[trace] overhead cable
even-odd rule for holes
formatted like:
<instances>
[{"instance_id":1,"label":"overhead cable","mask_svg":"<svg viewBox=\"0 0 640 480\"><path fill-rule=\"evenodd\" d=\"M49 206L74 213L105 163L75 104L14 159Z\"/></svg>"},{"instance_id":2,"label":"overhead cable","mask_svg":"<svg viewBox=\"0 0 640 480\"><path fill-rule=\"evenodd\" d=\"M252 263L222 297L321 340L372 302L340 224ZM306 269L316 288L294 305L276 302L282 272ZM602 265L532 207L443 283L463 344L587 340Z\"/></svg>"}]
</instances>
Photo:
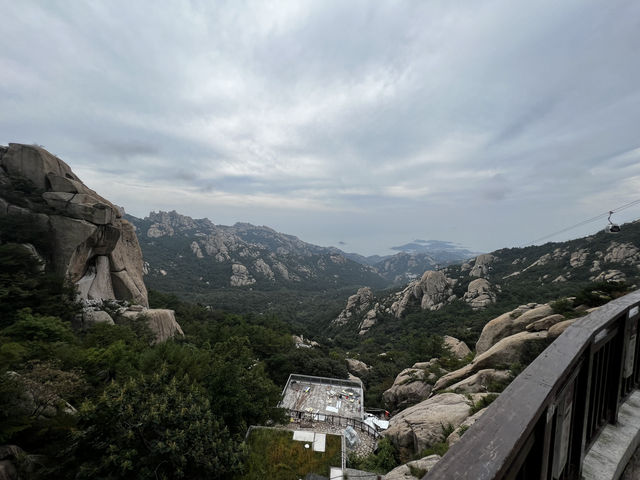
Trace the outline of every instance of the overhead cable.
<instances>
[{"instance_id":1,"label":"overhead cable","mask_svg":"<svg viewBox=\"0 0 640 480\"><path fill-rule=\"evenodd\" d=\"M615 213L619 212L636 205L640 203L640 199L636 200L628 203L611 210L598 215L578 223L555 232L536 239L529 243L532 245L536 243L558 235L582 226L596 221L602 219L606 218L610 213Z\"/></svg>"}]
</instances>

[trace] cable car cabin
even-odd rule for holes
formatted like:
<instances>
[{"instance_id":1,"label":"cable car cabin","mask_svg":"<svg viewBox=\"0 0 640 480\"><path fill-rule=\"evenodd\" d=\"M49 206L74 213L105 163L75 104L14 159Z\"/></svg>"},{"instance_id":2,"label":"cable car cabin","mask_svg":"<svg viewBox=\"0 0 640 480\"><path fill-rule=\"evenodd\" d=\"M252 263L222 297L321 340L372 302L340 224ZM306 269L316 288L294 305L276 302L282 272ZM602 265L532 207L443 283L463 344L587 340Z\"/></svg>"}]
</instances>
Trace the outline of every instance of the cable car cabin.
<instances>
[{"instance_id":1,"label":"cable car cabin","mask_svg":"<svg viewBox=\"0 0 640 480\"><path fill-rule=\"evenodd\" d=\"M619 233L621 230L619 225L612 223L611 218L612 214L613 215L614 211L609 211L608 220L608 224L605 230L608 233Z\"/></svg>"}]
</instances>

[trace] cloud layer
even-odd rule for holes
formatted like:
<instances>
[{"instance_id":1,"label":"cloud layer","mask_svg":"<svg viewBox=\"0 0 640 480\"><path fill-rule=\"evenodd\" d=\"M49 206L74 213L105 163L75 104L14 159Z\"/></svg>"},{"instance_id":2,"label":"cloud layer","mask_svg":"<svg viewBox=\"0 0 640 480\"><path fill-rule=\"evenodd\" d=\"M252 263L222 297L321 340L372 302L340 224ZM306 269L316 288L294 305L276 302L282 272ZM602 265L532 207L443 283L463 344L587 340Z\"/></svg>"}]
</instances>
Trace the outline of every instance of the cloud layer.
<instances>
[{"instance_id":1,"label":"cloud layer","mask_svg":"<svg viewBox=\"0 0 640 480\"><path fill-rule=\"evenodd\" d=\"M0 46L0 142L40 143L66 160L87 183L137 216L154 209L175 209L195 217L206 216L216 223L243 221L269 225L317 244L336 244L365 253L382 253L391 246L417 237L457 241L479 251L521 244L637 198L640 181L640 61L640 4L634 0L602 2L585 0L525 2L496 1L374 2L365 1L217 2L87 2L80 4L0 0L4 18ZM626 218L640 217L630 208ZM599 225L566 236L586 233Z\"/></svg>"}]
</instances>

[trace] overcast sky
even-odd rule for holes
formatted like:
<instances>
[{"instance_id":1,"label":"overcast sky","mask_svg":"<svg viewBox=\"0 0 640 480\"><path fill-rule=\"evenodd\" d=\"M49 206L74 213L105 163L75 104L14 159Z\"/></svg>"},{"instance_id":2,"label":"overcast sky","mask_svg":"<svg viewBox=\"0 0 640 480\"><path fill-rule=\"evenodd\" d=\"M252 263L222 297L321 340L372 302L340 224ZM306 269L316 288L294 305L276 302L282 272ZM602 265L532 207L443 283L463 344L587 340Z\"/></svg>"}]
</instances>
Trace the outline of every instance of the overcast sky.
<instances>
[{"instance_id":1,"label":"overcast sky","mask_svg":"<svg viewBox=\"0 0 640 480\"><path fill-rule=\"evenodd\" d=\"M172 210L225 225L243 220L293 234L306 241L365 254L388 253L388 248L417 238L455 241L480 252L522 244L640 198L640 4L637 0L437 1L328 0L277 2L31 1L0 0L0 142L39 143L66 161L89 186L138 217L152 210ZM558 236L554 241L579 236L604 227L604 221ZM620 222L640 217L640 205L617 215Z\"/></svg>"}]
</instances>

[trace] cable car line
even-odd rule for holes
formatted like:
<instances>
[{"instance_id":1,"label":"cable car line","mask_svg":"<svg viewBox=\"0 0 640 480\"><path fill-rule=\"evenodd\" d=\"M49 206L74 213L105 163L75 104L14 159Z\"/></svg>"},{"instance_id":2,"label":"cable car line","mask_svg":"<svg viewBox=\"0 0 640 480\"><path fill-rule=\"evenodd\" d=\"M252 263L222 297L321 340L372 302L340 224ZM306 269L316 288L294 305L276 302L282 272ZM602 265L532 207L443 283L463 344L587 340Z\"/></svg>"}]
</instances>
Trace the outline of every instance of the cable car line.
<instances>
[{"instance_id":1,"label":"cable car line","mask_svg":"<svg viewBox=\"0 0 640 480\"><path fill-rule=\"evenodd\" d=\"M636 205L640 203L640 199L636 200L628 203L611 210L598 215L591 218L583 221L550 234L544 236L530 242L530 246L542 240L544 240L566 232L595 221L609 217L609 220L612 213L616 213ZM615 225L610 222L608 226ZM617 230L619 232L619 226ZM613 231L616 232L615 228Z\"/></svg>"}]
</instances>

